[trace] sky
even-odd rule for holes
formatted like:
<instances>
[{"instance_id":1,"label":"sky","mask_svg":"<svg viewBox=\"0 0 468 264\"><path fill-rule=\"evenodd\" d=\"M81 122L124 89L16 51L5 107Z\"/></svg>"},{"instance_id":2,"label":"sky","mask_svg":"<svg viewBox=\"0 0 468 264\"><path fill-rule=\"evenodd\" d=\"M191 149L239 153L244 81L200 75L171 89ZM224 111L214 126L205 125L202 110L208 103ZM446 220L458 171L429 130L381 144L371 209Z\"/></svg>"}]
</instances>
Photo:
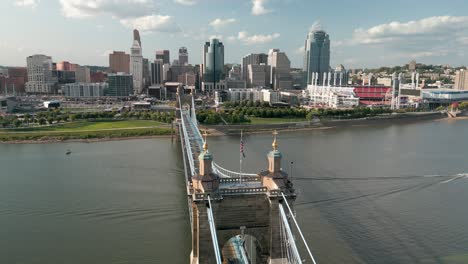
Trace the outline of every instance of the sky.
<instances>
[{"instance_id":1,"label":"sky","mask_svg":"<svg viewBox=\"0 0 468 264\"><path fill-rule=\"evenodd\" d=\"M84 65L108 66L108 54L114 50L129 52L132 41L134 27L140 30L144 58L154 59L156 50L169 49L171 53L171 60L176 59L178 48L184 46L188 48L190 64L201 63L203 44L212 37L219 37L225 44L225 63L240 63L243 56L249 53L266 52L272 48L278 48L287 53L293 67L302 67L304 43L308 30L319 28L325 30L331 37L331 67L342 64L347 68L360 68L402 65L414 59L418 62L429 64L445 64L460 66L468 64L468 0L395 0L391 1L375 0L362 0L358 1L342 0L329 1L325 0L1 0L2 12L0 19L2 27L0 38L0 65L15 66L25 66L27 56L34 54L44 54L52 56L53 61L68 61Z\"/></svg>"}]
</instances>

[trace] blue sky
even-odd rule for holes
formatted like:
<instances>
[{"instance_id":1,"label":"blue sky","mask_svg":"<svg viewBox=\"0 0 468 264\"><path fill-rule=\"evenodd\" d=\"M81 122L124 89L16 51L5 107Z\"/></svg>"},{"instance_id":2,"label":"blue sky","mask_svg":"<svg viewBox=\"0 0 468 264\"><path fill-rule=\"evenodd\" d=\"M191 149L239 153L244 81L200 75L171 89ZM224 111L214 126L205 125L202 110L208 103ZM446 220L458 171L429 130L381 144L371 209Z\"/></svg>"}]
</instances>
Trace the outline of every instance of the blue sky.
<instances>
[{"instance_id":1,"label":"blue sky","mask_svg":"<svg viewBox=\"0 0 468 264\"><path fill-rule=\"evenodd\" d=\"M2 12L0 22L3 26L0 41L0 65L24 66L28 55L40 53L52 56L54 61L67 60L78 64L108 65L108 53L113 50L122 50L129 52L132 42L132 30L135 26L141 30L144 56L153 60L156 49L169 49L173 60L179 46L187 46L189 53L189 62L193 64L200 63L203 43L213 36L219 37L225 44L226 62L239 63L243 55L253 52L266 52L271 48L278 48L286 52L295 67L302 67L302 47L309 28L318 22L330 35L332 46L331 65L344 64L346 68L400 65L414 58L419 62L437 64L468 65L468 0L416 0L412 1L402 0L385 1L377 0L363 0L359 1L339 0L332 1L320 0L2 0Z\"/></svg>"}]
</instances>

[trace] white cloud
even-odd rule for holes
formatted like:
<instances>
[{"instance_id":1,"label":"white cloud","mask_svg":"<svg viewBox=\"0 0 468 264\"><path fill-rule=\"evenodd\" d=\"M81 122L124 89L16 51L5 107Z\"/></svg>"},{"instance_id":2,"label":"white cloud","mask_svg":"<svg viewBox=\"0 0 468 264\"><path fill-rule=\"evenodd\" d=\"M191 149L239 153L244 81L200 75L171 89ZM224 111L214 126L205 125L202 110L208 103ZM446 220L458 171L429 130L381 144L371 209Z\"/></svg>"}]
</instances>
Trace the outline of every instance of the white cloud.
<instances>
[{"instance_id":1,"label":"white cloud","mask_svg":"<svg viewBox=\"0 0 468 264\"><path fill-rule=\"evenodd\" d=\"M172 16L156 14L155 11L155 4L153 0L59 0L62 7L62 13L65 17L74 18L84 18L105 15L111 16L113 19L117 19L124 26L130 28L135 28L140 30L142 34L147 34L153 32L176 32L180 31Z\"/></svg>"},{"instance_id":2,"label":"white cloud","mask_svg":"<svg viewBox=\"0 0 468 264\"><path fill-rule=\"evenodd\" d=\"M240 31L242 32L239 32L237 38L241 41L248 45L259 44L263 44L268 43L280 37L280 33L275 33L267 35L260 35L262 34L256 35L248 35L248 33L244 31Z\"/></svg>"},{"instance_id":3,"label":"white cloud","mask_svg":"<svg viewBox=\"0 0 468 264\"><path fill-rule=\"evenodd\" d=\"M217 18L215 19L208 24L216 29L218 29L229 24L236 22L236 19L232 18L225 19Z\"/></svg>"},{"instance_id":4,"label":"white cloud","mask_svg":"<svg viewBox=\"0 0 468 264\"><path fill-rule=\"evenodd\" d=\"M197 4L197 1L193 0L174 0L174 2L179 4L184 5L191 6Z\"/></svg>"},{"instance_id":5,"label":"white cloud","mask_svg":"<svg viewBox=\"0 0 468 264\"><path fill-rule=\"evenodd\" d=\"M108 57L109 55L110 54L114 52L111 50L105 50L104 52L100 52L100 56L104 57Z\"/></svg>"},{"instance_id":6,"label":"white cloud","mask_svg":"<svg viewBox=\"0 0 468 264\"><path fill-rule=\"evenodd\" d=\"M294 53L298 55L304 55L305 49L305 47L303 46L302 46L298 47L298 48L294 50Z\"/></svg>"},{"instance_id":7,"label":"white cloud","mask_svg":"<svg viewBox=\"0 0 468 264\"><path fill-rule=\"evenodd\" d=\"M144 16L153 12L154 8L153 1L149 0L59 0L62 8L62 13L65 17L76 18L94 17L100 15L109 15L115 18L124 18Z\"/></svg>"},{"instance_id":8,"label":"white cloud","mask_svg":"<svg viewBox=\"0 0 468 264\"><path fill-rule=\"evenodd\" d=\"M323 27L321 23L319 22L321 21L316 21L310 26L309 31L309 32L320 31L318 30L323 30Z\"/></svg>"},{"instance_id":9,"label":"white cloud","mask_svg":"<svg viewBox=\"0 0 468 264\"><path fill-rule=\"evenodd\" d=\"M272 12L272 10L266 8L265 5L266 4L268 0L252 0L252 14L257 16L259 15L263 15Z\"/></svg>"},{"instance_id":10,"label":"white cloud","mask_svg":"<svg viewBox=\"0 0 468 264\"><path fill-rule=\"evenodd\" d=\"M410 44L414 42L437 41L446 40L452 37L456 37L457 33L461 32L468 33L468 16L436 16L403 23L397 21L386 24L377 25L368 29L356 29L353 36L353 41L359 44L386 44L396 42L406 42Z\"/></svg>"},{"instance_id":11,"label":"white cloud","mask_svg":"<svg viewBox=\"0 0 468 264\"><path fill-rule=\"evenodd\" d=\"M212 35L208 38L211 40L211 39L215 39L222 40L223 38L223 36L221 35Z\"/></svg>"},{"instance_id":12,"label":"white cloud","mask_svg":"<svg viewBox=\"0 0 468 264\"><path fill-rule=\"evenodd\" d=\"M139 30L144 34L150 32L156 32L154 31L163 32L175 32L180 31L175 24L173 17L169 16L156 15L151 15L141 17L133 18L120 19L120 23L129 28L135 28Z\"/></svg>"},{"instance_id":13,"label":"white cloud","mask_svg":"<svg viewBox=\"0 0 468 264\"><path fill-rule=\"evenodd\" d=\"M36 8L38 5L40 1L41 0L15 0L14 4L19 7L32 8Z\"/></svg>"}]
</instances>

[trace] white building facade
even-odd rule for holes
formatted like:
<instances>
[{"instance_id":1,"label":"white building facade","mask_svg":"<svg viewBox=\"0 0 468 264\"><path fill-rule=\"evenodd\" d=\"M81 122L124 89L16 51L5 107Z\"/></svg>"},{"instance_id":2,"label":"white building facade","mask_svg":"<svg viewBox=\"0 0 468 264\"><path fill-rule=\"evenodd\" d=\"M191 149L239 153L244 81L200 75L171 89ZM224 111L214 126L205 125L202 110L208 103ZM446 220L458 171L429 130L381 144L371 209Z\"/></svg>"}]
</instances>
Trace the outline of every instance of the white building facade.
<instances>
[{"instance_id":1,"label":"white building facade","mask_svg":"<svg viewBox=\"0 0 468 264\"><path fill-rule=\"evenodd\" d=\"M108 87L108 83L71 83L69 84L65 84L62 89L62 91L65 97L71 97L75 98L80 97L99 97L104 96L104 92Z\"/></svg>"},{"instance_id":2,"label":"white building facade","mask_svg":"<svg viewBox=\"0 0 468 264\"><path fill-rule=\"evenodd\" d=\"M57 82L56 78L52 78L52 71L53 67L52 63L52 59L50 56L42 55L34 55L27 57L27 67L28 81L25 86L26 93L39 94L49 94L54 92L55 86Z\"/></svg>"},{"instance_id":3,"label":"white building facade","mask_svg":"<svg viewBox=\"0 0 468 264\"><path fill-rule=\"evenodd\" d=\"M141 93L143 89L143 62L142 49L139 43L139 41L135 40L134 39L133 46L131 47L130 62L130 73L132 74L133 78L133 86L135 93Z\"/></svg>"}]
</instances>

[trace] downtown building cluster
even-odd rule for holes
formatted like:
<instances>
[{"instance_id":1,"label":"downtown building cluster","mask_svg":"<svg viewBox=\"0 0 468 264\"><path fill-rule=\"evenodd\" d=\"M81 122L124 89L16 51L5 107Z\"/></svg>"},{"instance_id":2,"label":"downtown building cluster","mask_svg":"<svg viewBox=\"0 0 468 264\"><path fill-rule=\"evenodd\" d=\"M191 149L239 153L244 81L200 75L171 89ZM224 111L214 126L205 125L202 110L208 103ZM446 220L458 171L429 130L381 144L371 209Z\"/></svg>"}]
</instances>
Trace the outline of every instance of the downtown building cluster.
<instances>
[{"instance_id":1,"label":"downtown building cluster","mask_svg":"<svg viewBox=\"0 0 468 264\"><path fill-rule=\"evenodd\" d=\"M308 31L304 43L302 68L292 68L290 60L285 52L274 47L262 53L251 53L244 56L238 64L226 64L225 53L228 49L219 39L213 38L203 44L202 51L202 63L198 65L189 65L189 50L185 47L179 47L177 57L171 62L170 51L162 49L154 52L153 58L144 58L143 53L143 45L139 32L135 28L129 51L114 51L109 55L109 67L83 66L65 61L55 63L50 56L38 54L26 58L27 68L0 69L0 87L4 95L26 94L55 95L70 97L126 97L140 95L155 97L162 100L173 100L178 90L203 94L212 98L216 102L221 103L227 100L255 100L260 99L269 103L294 102L313 107L353 107L359 105L394 105L395 100L406 103L411 97L404 94L406 90L420 90L424 88L442 89L447 88L462 91L468 90L468 73L462 69L451 70L447 67L444 72L420 71L421 66L412 60L407 66L407 71L396 77L389 73L353 69L348 71L342 64L333 69L330 67L331 51L330 35L322 29ZM423 94L410 91L410 95L421 99ZM447 86L442 83L443 79L452 81L453 85ZM395 84L401 92L395 92ZM411 76L413 81L409 83Z\"/></svg>"}]
</instances>

